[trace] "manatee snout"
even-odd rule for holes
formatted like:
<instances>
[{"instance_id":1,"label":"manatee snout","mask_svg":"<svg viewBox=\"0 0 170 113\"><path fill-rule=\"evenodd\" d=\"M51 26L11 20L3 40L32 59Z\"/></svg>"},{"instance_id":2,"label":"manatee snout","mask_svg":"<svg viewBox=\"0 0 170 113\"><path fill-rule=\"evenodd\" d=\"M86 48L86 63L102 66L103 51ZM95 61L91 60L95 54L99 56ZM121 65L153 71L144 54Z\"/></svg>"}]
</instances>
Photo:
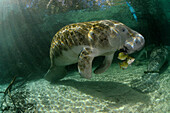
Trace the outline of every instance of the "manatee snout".
<instances>
[{"instance_id":1,"label":"manatee snout","mask_svg":"<svg viewBox=\"0 0 170 113\"><path fill-rule=\"evenodd\" d=\"M124 47L125 47L128 54L130 54L136 51L138 51L142 49L145 43L145 41L144 37L140 34L134 31L134 33L132 33L132 35L130 39L128 40L126 40Z\"/></svg>"}]
</instances>

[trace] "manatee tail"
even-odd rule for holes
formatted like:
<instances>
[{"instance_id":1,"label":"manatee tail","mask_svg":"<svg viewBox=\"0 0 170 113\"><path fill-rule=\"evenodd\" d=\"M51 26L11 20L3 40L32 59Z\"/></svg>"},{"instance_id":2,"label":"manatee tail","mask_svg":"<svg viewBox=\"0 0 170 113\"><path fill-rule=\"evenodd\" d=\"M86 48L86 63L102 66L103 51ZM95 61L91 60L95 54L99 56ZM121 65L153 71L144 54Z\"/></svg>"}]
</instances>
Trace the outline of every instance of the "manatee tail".
<instances>
[{"instance_id":1,"label":"manatee tail","mask_svg":"<svg viewBox=\"0 0 170 113\"><path fill-rule=\"evenodd\" d=\"M44 76L45 79L51 82L54 82L59 80L65 77L66 75L66 71L65 67L59 66L53 66L51 67L50 67L48 71Z\"/></svg>"}]
</instances>

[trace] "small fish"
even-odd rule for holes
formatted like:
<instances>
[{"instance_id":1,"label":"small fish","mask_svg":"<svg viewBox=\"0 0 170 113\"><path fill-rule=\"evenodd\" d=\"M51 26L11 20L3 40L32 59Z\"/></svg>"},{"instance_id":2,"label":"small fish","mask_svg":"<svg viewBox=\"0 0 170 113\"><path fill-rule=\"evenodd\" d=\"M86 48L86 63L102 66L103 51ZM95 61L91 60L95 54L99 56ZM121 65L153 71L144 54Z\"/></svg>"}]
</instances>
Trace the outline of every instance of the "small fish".
<instances>
[{"instance_id":1,"label":"small fish","mask_svg":"<svg viewBox=\"0 0 170 113\"><path fill-rule=\"evenodd\" d=\"M127 61L125 61L120 63L119 64L120 68L124 69L123 70L127 68L128 66L128 65Z\"/></svg>"},{"instance_id":2,"label":"small fish","mask_svg":"<svg viewBox=\"0 0 170 113\"><path fill-rule=\"evenodd\" d=\"M127 59L128 56L129 55L123 52L120 52L118 55L118 59L123 60Z\"/></svg>"},{"instance_id":3,"label":"small fish","mask_svg":"<svg viewBox=\"0 0 170 113\"><path fill-rule=\"evenodd\" d=\"M132 64L134 62L135 58L133 58L129 56L128 55L127 61L128 65Z\"/></svg>"},{"instance_id":4,"label":"small fish","mask_svg":"<svg viewBox=\"0 0 170 113\"><path fill-rule=\"evenodd\" d=\"M134 9L130 4L130 3L126 1L126 3L128 6L131 13L136 21L137 21L137 18L136 13Z\"/></svg>"},{"instance_id":5,"label":"small fish","mask_svg":"<svg viewBox=\"0 0 170 113\"><path fill-rule=\"evenodd\" d=\"M134 61L136 59L129 56L127 56L129 55L123 52L120 52L118 56L118 59L123 60L125 60L123 62L119 63L120 68L125 69L129 66L127 65L131 65Z\"/></svg>"}]
</instances>

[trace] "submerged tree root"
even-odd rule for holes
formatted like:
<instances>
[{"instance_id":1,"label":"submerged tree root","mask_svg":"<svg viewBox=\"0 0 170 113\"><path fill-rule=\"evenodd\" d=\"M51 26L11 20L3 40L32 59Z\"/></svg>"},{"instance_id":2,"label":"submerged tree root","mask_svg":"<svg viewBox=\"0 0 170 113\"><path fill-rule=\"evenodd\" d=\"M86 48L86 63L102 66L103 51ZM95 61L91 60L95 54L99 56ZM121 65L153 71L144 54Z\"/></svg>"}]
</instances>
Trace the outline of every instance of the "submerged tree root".
<instances>
[{"instance_id":1,"label":"submerged tree root","mask_svg":"<svg viewBox=\"0 0 170 113\"><path fill-rule=\"evenodd\" d=\"M13 111L19 113L24 113L26 109L34 109L34 104L30 103L27 103L25 99L28 95L28 92L24 91L20 86L20 90L18 90L14 92L13 93L11 96L11 91L15 90L14 89L16 90L17 88L11 88L14 87L14 83L16 83L16 78L19 76L14 76L14 77L4 92L2 91L0 91L0 93L3 93L4 94L2 99L3 99L1 104L0 109L2 112L9 111ZM23 81L22 86L25 82L27 81Z\"/></svg>"},{"instance_id":2,"label":"submerged tree root","mask_svg":"<svg viewBox=\"0 0 170 113\"><path fill-rule=\"evenodd\" d=\"M16 106L14 101L11 95L11 90L14 83L16 79L17 75L16 76L15 75L13 79L4 92L1 91L0 93L4 93L2 105L1 103L1 110L4 111L9 109L11 107L7 105L6 96L10 96L9 97L11 100L13 104L15 110L16 108ZM4 108L3 105L5 102L7 106Z\"/></svg>"}]
</instances>

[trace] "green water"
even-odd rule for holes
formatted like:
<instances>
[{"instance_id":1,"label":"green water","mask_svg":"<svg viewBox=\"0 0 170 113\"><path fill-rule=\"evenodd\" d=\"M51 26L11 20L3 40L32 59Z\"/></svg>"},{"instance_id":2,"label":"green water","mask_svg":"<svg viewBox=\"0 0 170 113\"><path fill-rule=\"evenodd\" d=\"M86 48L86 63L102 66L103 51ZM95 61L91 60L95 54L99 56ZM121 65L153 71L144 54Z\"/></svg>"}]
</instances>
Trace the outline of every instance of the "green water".
<instances>
[{"instance_id":1,"label":"green water","mask_svg":"<svg viewBox=\"0 0 170 113\"><path fill-rule=\"evenodd\" d=\"M126 0L130 5L129 7L125 0L28 0L0 0L0 91L4 92L12 80L17 75L15 82L10 90L13 97L15 95L14 101L18 100L15 107L9 97L8 98L10 105L3 105L4 101L3 93L0 94L1 111L8 112L16 112L17 110L20 112L29 112L34 111L43 112L52 110L51 112L63 112L67 111L65 107L59 108L58 107L48 108L45 103L41 103L41 99L37 99L36 94L44 98L48 98L46 101L48 105L53 99L57 101L54 95L58 91L59 97L63 97L65 93L65 98L58 99L57 103L61 107L65 101L72 97L70 93L72 93L74 98L79 97L79 99L71 99L71 103L67 103L64 105L69 106L70 112L150 112L168 112L170 109L166 106L170 103L168 99L169 95L169 74L170 76L169 63L170 57L162 52L163 53L156 52L154 58L150 56L156 48L164 47L168 53L170 50L170 34L169 30L170 18L170 2L167 0ZM67 67L68 73L67 77L60 83L49 84L46 80L42 79L50 66L50 59L49 54L51 41L56 32L66 25L74 23L102 20L107 20L118 20L143 35L145 39L145 46L141 51L133 53L131 56L136 59L133 65L125 70L126 71L121 70L117 64L120 62L117 58L118 53L116 52L112 65L107 72L100 75L93 74L92 79L86 81L86 79L80 77L77 70L77 63ZM152 70L147 68L155 61L159 61L158 67L155 68L159 70ZM99 57L94 60L93 67L95 67L101 63L104 57ZM82 99L81 106L73 104ZM79 111L75 111L74 107L84 107ZM97 109L97 105L91 105L95 103L103 103ZM90 97L88 105L83 101ZM133 97L138 101L132 101L131 95L135 94ZM146 97L150 101L144 102L142 99ZM42 89L47 96L47 97L40 93ZM17 104L24 100L26 104ZM131 12L130 8L134 8L135 12ZM128 93L131 94L124 96L124 93ZM144 110L139 109L141 105ZM123 89L129 89L124 92ZM34 107L30 108L33 103ZM22 108L21 105L27 106ZM135 18L133 14L135 14L137 18ZM160 99L156 97L160 95ZM24 98L29 98L26 100L22 99ZM36 89L41 89L36 92ZM24 97L21 99L21 94ZM115 102L119 104L112 104ZM151 108L147 107L148 104ZM36 88L37 85L40 88ZM120 88L120 94L118 92ZM108 95L104 93L106 91ZM7 97L10 94L6 94ZM55 103L51 103L52 106ZM4 108L1 106L7 106ZM85 108L87 105L89 108ZM117 77L112 77L112 75ZM39 83L43 85L38 85Z\"/></svg>"}]
</instances>

